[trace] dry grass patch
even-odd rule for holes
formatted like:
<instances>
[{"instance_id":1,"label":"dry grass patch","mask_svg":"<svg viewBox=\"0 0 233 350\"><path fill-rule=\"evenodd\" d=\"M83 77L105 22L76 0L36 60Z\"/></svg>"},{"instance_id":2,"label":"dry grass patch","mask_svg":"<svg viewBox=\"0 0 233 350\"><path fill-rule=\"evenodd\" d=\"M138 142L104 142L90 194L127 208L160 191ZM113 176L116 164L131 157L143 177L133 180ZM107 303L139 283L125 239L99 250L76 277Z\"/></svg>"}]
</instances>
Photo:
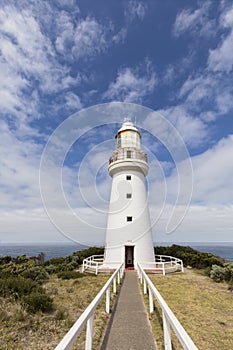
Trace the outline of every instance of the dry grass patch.
<instances>
[{"instance_id":1,"label":"dry grass patch","mask_svg":"<svg viewBox=\"0 0 233 350\"><path fill-rule=\"evenodd\" d=\"M151 275L149 276L158 290L183 326L196 345L201 350L228 350L233 348L233 293L227 290L227 284L221 283L217 284L208 277L189 270L186 274L172 274L164 276L160 275ZM156 312L150 315L152 326L159 349L163 348L162 318L160 308L155 300ZM182 349L175 336L172 338L174 349Z\"/></svg>"},{"instance_id":2,"label":"dry grass patch","mask_svg":"<svg viewBox=\"0 0 233 350\"><path fill-rule=\"evenodd\" d=\"M46 314L40 313L33 315L26 313L18 303L10 299L1 298L0 303L0 321L1 325L0 330L0 349L14 349L21 350L26 349L30 350L49 349L54 349L59 342L77 319L97 294L109 278L109 275L88 275L79 279L65 280L59 279L53 275L45 285L46 292L54 299L54 311ZM95 318L95 326L94 349L97 348L107 321L108 315L104 312L105 308L103 300L101 307L98 308ZM85 333L83 333L77 342L76 349L84 349Z\"/></svg>"}]
</instances>

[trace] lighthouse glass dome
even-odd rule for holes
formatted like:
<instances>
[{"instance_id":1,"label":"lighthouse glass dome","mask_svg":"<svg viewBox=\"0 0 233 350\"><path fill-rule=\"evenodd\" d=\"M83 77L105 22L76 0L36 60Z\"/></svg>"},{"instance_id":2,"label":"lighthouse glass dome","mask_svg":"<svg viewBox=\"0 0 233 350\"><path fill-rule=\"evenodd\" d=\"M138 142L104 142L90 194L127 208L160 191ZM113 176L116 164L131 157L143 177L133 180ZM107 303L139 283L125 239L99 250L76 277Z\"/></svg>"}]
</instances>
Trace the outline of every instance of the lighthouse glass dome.
<instances>
[{"instance_id":1,"label":"lighthouse glass dome","mask_svg":"<svg viewBox=\"0 0 233 350\"><path fill-rule=\"evenodd\" d=\"M107 222L105 250L103 268L113 267L114 264L124 263L126 267L136 268L138 262L143 263L154 263L154 253L150 220L145 181L145 176L147 175L149 167L146 155L141 148L141 134L131 121L125 121L120 129L116 132L116 146L109 160L109 164L108 168L109 174L112 178L112 183L109 207L108 222Z\"/></svg>"}]
</instances>

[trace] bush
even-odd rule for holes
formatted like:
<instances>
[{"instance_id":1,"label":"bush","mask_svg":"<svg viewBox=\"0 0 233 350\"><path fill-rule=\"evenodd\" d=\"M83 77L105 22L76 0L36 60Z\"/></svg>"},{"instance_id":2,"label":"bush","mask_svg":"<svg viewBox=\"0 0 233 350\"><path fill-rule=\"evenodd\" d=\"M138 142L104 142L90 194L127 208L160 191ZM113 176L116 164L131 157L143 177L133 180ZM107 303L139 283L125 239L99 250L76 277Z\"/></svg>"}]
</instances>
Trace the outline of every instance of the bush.
<instances>
[{"instance_id":1,"label":"bush","mask_svg":"<svg viewBox=\"0 0 233 350\"><path fill-rule=\"evenodd\" d=\"M210 277L216 282L222 282L224 281L230 283L228 284L232 284L233 282L233 263L226 263L221 267L217 265L213 265L211 270L210 273Z\"/></svg>"},{"instance_id":2,"label":"bush","mask_svg":"<svg viewBox=\"0 0 233 350\"><path fill-rule=\"evenodd\" d=\"M76 271L62 271L57 274L58 278L65 279L74 279L79 278L85 276L81 273Z\"/></svg>"},{"instance_id":3,"label":"bush","mask_svg":"<svg viewBox=\"0 0 233 350\"><path fill-rule=\"evenodd\" d=\"M229 284L233 284L233 263L225 263L224 266L225 271L225 275L224 277L225 281L231 283Z\"/></svg>"},{"instance_id":4,"label":"bush","mask_svg":"<svg viewBox=\"0 0 233 350\"><path fill-rule=\"evenodd\" d=\"M0 265L7 264L12 261L12 257L10 256L3 256L5 257L0 257Z\"/></svg>"},{"instance_id":5,"label":"bush","mask_svg":"<svg viewBox=\"0 0 233 350\"><path fill-rule=\"evenodd\" d=\"M28 279L26 279L22 277L9 277L11 278L0 279L0 296L6 297L11 296L15 298L13 299L20 299L22 296L31 294L33 292L37 291L41 291L42 289L37 283Z\"/></svg>"},{"instance_id":6,"label":"bush","mask_svg":"<svg viewBox=\"0 0 233 350\"><path fill-rule=\"evenodd\" d=\"M81 265L84 259L92 255L99 255L104 254L104 247L98 247L94 246L80 251L75 252L71 257L73 262L74 260L80 265Z\"/></svg>"},{"instance_id":7,"label":"bush","mask_svg":"<svg viewBox=\"0 0 233 350\"><path fill-rule=\"evenodd\" d=\"M56 272L56 266L51 264L52 265L45 266L44 268L47 272L48 274L52 274Z\"/></svg>"},{"instance_id":8,"label":"bush","mask_svg":"<svg viewBox=\"0 0 233 350\"><path fill-rule=\"evenodd\" d=\"M49 274L48 273L43 267L39 266L35 266L23 271L21 275L25 278L30 278L28 279L34 280L40 283L49 278Z\"/></svg>"},{"instance_id":9,"label":"bush","mask_svg":"<svg viewBox=\"0 0 233 350\"><path fill-rule=\"evenodd\" d=\"M31 295L24 296L22 303L26 310L30 313L35 313L39 311L46 312L51 311L53 307L53 300L47 295L43 293L39 293L38 292L34 293L29 294Z\"/></svg>"},{"instance_id":10,"label":"bush","mask_svg":"<svg viewBox=\"0 0 233 350\"><path fill-rule=\"evenodd\" d=\"M224 280L225 273L225 269L222 267L217 265L213 265L211 270L210 273L210 278L214 280L216 282L223 282Z\"/></svg>"}]
</instances>

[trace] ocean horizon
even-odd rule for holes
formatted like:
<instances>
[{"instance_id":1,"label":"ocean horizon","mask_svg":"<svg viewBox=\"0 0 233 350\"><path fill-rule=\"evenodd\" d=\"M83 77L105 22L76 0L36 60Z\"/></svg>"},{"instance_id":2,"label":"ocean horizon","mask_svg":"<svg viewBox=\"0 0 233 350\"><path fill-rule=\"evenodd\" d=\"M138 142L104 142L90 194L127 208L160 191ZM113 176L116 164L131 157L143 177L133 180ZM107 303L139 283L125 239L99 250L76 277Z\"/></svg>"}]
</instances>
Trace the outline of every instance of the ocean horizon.
<instances>
[{"instance_id":1,"label":"ocean horizon","mask_svg":"<svg viewBox=\"0 0 233 350\"><path fill-rule=\"evenodd\" d=\"M105 245L97 242L87 246L72 242L46 242L38 243L40 242L32 243L29 242L25 243L0 243L0 257L7 256L16 257L21 255L32 256L38 256L42 251L45 255L45 260L48 260L52 258L61 257L67 256L81 250L94 246L101 246ZM208 252L227 260L233 261L233 242L170 242L156 242L153 246L170 246L173 244L184 246L189 246L192 248L202 252Z\"/></svg>"}]
</instances>

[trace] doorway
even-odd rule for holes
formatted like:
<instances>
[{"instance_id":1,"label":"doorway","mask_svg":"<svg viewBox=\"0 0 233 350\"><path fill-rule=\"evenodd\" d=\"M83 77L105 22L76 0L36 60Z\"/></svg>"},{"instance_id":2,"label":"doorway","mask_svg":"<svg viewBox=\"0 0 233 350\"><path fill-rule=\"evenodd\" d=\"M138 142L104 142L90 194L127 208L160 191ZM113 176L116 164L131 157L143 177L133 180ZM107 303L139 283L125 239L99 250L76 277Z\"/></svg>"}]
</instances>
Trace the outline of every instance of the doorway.
<instances>
[{"instance_id":1,"label":"doorway","mask_svg":"<svg viewBox=\"0 0 233 350\"><path fill-rule=\"evenodd\" d=\"M125 268L134 267L134 246L125 246Z\"/></svg>"}]
</instances>

